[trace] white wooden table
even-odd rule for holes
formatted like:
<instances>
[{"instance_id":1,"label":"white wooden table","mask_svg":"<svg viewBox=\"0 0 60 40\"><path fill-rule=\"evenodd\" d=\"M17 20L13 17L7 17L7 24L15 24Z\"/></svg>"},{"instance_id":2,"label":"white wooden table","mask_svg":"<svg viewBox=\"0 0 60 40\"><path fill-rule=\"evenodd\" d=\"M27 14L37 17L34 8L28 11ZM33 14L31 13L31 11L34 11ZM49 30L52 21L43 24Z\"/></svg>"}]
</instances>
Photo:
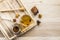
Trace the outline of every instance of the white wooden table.
<instances>
[{"instance_id":1,"label":"white wooden table","mask_svg":"<svg viewBox=\"0 0 60 40\"><path fill-rule=\"evenodd\" d=\"M22 35L22 37L18 38L22 40L34 40L34 39L37 40L37 39L42 39L42 40L47 39L45 38L43 39L41 37L47 37L49 39L49 37L53 37L51 38L53 40L54 39L54 40L57 40L57 39L54 38L54 37L58 37L59 38L60 35L60 0L34 0L33 2L32 0L22 0L23 5L23 3L27 10L28 9L30 11L31 8L32 7L36 5L39 10L40 13L43 15L42 19L41 19L41 24L39 26L37 26L28 32L26 34ZM0 34L1 37L4 37ZM37 37L35 38L35 37ZM1 8L0 9L1 9ZM32 38L32 39L31 38ZM58 40L59 40L59 39Z\"/></svg>"}]
</instances>

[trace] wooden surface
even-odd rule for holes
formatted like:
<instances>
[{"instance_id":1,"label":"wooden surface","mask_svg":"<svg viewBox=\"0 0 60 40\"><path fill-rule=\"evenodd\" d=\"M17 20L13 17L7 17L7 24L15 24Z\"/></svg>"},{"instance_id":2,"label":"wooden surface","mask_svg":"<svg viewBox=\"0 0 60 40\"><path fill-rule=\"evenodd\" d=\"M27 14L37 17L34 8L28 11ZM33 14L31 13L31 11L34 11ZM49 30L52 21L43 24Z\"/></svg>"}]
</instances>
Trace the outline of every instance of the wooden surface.
<instances>
[{"instance_id":1,"label":"wooden surface","mask_svg":"<svg viewBox=\"0 0 60 40\"><path fill-rule=\"evenodd\" d=\"M35 1L29 0L22 0L23 3L27 10L30 11L31 8L36 5L39 10L39 14L40 12L43 16L41 20L40 18L41 24L38 26L37 26L31 30L27 32L27 33L22 36L22 37L24 37L22 38L20 39L25 40L23 38L24 38L26 39L29 40L29 38L27 39L26 37L30 37L30 38L33 37L31 38L36 37L59 37L60 35L60 0L33 0ZM36 19L38 19L37 16ZM55 38L54 40L56 40ZM1 36L2 38L2 35ZM32 40L33 40L34 39L32 39ZM36 38L36 40L37 40L37 39ZM31 39L30 39L30 40L31 40Z\"/></svg>"}]
</instances>

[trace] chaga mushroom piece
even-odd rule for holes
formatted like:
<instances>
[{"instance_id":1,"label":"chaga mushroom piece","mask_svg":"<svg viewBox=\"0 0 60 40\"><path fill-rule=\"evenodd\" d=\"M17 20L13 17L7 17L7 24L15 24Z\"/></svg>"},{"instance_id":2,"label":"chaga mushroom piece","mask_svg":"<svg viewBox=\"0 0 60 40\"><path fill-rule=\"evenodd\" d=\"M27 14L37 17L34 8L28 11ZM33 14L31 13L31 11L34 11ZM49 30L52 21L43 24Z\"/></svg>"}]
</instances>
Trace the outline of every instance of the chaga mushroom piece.
<instances>
[{"instance_id":1,"label":"chaga mushroom piece","mask_svg":"<svg viewBox=\"0 0 60 40\"><path fill-rule=\"evenodd\" d=\"M16 19L13 19L13 22L16 22Z\"/></svg>"},{"instance_id":2,"label":"chaga mushroom piece","mask_svg":"<svg viewBox=\"0 0 60 40\"><path fill-rule=\"evenodd\" d=\"M42 21L37 20L37 24L38 26L41 22Z\"/></svg>"},{"instance_id":3,"label":"chaga mushroom piece","mask_svg":"<svg viewBox=\"0 0 60 40\"><path fill-rule=\"evenodd\" d=\"M38 12L39 14L39 12L36 6L34 6L31 10L31 12L35 15L37 15Z\"/></svg>"}]
</instances>

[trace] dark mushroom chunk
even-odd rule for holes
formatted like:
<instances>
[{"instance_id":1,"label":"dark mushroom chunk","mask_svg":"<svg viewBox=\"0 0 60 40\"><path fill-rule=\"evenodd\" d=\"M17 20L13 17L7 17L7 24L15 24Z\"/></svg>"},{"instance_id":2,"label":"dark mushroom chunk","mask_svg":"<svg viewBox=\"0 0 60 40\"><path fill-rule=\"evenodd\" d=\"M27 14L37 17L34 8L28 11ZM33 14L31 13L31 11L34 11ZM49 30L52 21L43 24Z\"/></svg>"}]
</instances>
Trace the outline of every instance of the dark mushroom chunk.
<instances>
[{"instance_id":1,"label":"dark mushroom chunk","mask_svg":"<svg viewBox=\"0 0 60 40\"><path fill-rule=\"evenodd\" d=\"M37 24L38 26L41 22L42 21L37 20Z\"/></svg>"},{"instance_id":2,"label":"dark mushroom chunk","mask_svg":"<svg viewBox=\"0 0 60 40\"><path fill-rule=\"evenodd\" d=\"M13 19L13 22L16 22L16 19Z\"/></svg>"}]
</instances>

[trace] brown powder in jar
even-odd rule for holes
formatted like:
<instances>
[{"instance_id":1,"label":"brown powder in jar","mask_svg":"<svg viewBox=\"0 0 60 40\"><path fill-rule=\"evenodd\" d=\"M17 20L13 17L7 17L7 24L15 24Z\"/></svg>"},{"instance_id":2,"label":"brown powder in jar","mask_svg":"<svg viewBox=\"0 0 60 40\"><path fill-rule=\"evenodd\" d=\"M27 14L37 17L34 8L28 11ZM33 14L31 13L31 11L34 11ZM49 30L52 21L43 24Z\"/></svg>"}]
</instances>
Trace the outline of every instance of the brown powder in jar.
<instances>
[{"instance_id":1,"label":"brown powder in jar","mask_svg":"<svg viewBox=\"0 0 60 40\"><path fill-rule=\"evenodd\" d=\"M37 15L38 12L39 14L39 12L36 6L34 6L31 10L31 12L35 15Z\"/></svg>"},{"instance_id":2,"label":"brown powder in jar","mask_svg":"<svg viewBox=\"0 0 60 40\"><path fill-rule=\"evenodd\" d=\"M19 30L19 29L16 25L13 29L14 32L18 32Z\"/></svg>"}]
</instances>

